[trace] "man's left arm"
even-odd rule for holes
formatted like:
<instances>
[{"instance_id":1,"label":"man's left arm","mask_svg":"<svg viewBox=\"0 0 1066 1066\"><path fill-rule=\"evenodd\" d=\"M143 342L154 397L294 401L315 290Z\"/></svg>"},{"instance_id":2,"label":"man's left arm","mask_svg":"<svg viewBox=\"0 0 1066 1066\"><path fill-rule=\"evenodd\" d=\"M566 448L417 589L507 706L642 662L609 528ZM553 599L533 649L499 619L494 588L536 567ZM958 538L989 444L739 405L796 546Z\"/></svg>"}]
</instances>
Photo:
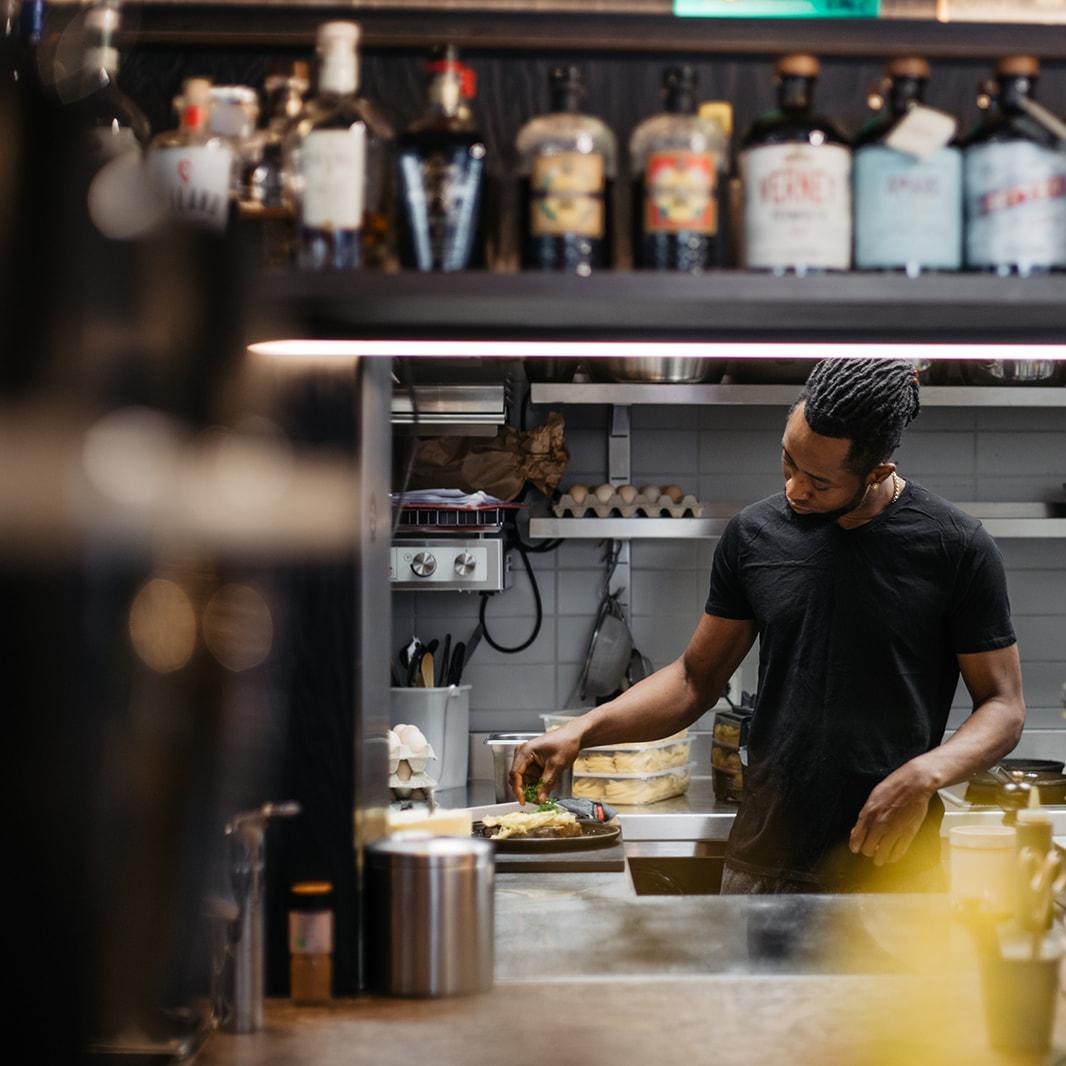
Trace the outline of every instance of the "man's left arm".
<instances>
[{"instance_id":1,"label":"man's left arm","mask_svg":"<svg viewBox=\"0 0 1066 1066\"><path fill-rule=\"evenodd\" d=\"M973 713L948 741L929 752L907 762L878 785L869 795L849 838L850 851L872 858L876 866L902 859L925 818L930 799L938 789L967 780L974 773L987 768L1014 748L1022 732L1025 713L1018 646L1014 644L1004 648L957 656L961 674L973 701Z\"/></svg>"}]
</instances>

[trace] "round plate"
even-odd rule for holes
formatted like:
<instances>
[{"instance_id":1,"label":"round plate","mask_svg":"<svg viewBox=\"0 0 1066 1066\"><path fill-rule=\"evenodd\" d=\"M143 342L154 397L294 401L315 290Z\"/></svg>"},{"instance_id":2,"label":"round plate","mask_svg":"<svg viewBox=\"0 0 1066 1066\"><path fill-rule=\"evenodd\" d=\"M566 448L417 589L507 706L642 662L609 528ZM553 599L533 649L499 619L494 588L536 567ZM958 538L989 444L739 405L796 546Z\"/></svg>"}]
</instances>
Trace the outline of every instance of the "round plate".
<instances>
[{"instance_id":1,"label":"round plate","mask_svg":"<svg viewBox=\"0 0 1066 1066\"><path fill-rule=\"evenodd\" d=\"M580 850L610 846L615 843L620 835L620 827L616 825L606 824L590 819L577 819L582 829L582 836L549 838L509 837L499 842L491 836L482 822L475 822L473 826L473 836L491 840L498 851L516 853L538 853Z\"/></svg>"}]
</instances>

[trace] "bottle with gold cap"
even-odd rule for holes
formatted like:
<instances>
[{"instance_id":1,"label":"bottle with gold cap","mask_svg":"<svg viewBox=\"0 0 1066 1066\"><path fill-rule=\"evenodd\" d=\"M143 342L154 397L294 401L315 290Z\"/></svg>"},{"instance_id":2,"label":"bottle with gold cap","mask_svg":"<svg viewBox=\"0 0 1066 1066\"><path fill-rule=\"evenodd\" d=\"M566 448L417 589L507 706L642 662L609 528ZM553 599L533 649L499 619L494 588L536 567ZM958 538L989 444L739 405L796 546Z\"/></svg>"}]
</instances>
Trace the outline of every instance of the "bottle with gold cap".
<instances>
[{"instance_id":1,"label":"bottle with gold cap","mask_svg":"<svg viewBox=\"0 0 1066 1066\"><path fill-rule=\"evenodd\" d=\"M334 932L332 903L333 885L329 882L309 882L297 882L291 888L291 903L288 917L290 960L290 995L293 1003L307 1005L321 1005L329 1002L332 994L332 960L334 949Z\"/></svg>"},{"instance_id":2,"label":"bottle with gold cap","mask_svg":"<svg viewBox=\"0 0 1066 1066\"><path fill-rule=\"evenodd\" d=\"M953 143L955 127L950 115L923 109L933 119L906 141L904 123L923 103L930 65L920 57L901 57L888 62L880 91L870 101L881 110L859 133L854 147L854 182L855 268L874 270L901 270L913 275L930 270L955 271L962 266L962 163L960 149Z\"/></svg>"},{"instance_id":3,"label":"bottle with gold cap","mask_svg":"<svg viewBox=\"0 0 1066 1066\"><path fill-rule=\"evenodd\" d=\"M719 208L720 176L728 161L728 144L718 124L697 114L697 74L691 66L668 67L663 76L664 111L643 121L632 133L629 146L633 191L633 239L635 264L639 269L696 272L721 265L720 212Z\"/></svg>"},{"instance_id":4,"label":"bottle with gold cap","mask_svg":"<svg viewBox=\"0 0 1066 1066\"><path fill-rule=\"evenodd\" d=\"M755 121L740 147L739 168L744 191L743 236L746 266L750 269L803 273L812 270L848 270L851 260L851 153L847 141L833 123L813 111L812 95L820 70L818 59L810 55L797 54L780 57L774 67L778 107Z\"/></svg>"},{"instance_id":5,"label":"bottle with gold cap","mask_svg":"<svg viewBox=\"0 0 1066 1066\"><path fill-rule=\"evenodd\" d=\"M1039 73L1039 63L1033 56L1009 56L998 61L993 81L983 88L982 97L987 106L985 117L965 141L964 164L966 220L966 263L972 269L1024 275L1066 268L1066 156L1052 131L1030 113L1034 86Z\"/></svg>"}]
</instances>

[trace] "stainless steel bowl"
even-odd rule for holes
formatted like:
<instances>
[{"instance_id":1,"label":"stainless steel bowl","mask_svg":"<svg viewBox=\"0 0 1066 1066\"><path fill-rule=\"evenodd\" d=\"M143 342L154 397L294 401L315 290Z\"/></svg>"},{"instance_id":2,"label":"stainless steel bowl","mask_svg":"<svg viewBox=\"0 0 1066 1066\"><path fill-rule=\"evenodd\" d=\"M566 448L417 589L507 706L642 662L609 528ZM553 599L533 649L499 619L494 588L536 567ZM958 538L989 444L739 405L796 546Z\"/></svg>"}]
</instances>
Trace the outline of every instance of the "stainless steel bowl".
<instances>
[{"instance_id":1,"label":"stainless steel bowl","mask_svg":"<svg viewBox=\"0 0 1066 1066\"><path fill-rule=\"evenodd\" d=\"M608 378L617 382L642 383L700 383L720 380L724 373L725 361L695 358L666 357L612 358L592 361L596 364L595 369L601 370Z\"/></svg>"},{"instance_id":2,"label":"stainless steel bowl","mask_svg":"<svg viewBox=\"0 0 1066 1066\"><path fill-rule=\"evenodd\" d=\"M1064 383L1064 371L1062 362L1050 360L1015 360L979 361L967 360L963 372L968 384L977 385L1010 386L1052 386Z\"/></svg>"},{"instance_id":3,"label":"stainless steel bowl","mask_svg":"<svg viewBox=\"0 0 1066 1066\"><path fill-rule=\"evenodd\" d=\"M510 788L509 774L515 750L527 741L541 735L537 733L496 733L489 736L485 742L492 752L494 772L495 798L497 803L503 803L515 800ZM561 776L554 789L550 794L550 798L567 798L571 797L572 781L572 772L568 768Z\"/></svg>"}]
</instances>

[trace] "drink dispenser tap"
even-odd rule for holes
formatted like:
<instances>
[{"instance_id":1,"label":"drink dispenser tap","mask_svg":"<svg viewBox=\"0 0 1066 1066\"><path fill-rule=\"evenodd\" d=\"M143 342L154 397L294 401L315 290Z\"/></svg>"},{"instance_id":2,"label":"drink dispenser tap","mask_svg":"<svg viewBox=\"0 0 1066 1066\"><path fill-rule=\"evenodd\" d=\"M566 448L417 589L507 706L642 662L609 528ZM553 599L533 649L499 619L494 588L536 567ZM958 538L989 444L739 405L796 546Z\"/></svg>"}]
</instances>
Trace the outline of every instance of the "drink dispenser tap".
<instances>
[{"instance_id":1,"label":"drink dispenser tap","mask_svg":"<svg viewBox=\"0 0 1066 1066\"><path fill-rule=\"evenodd\" d=\"M230 874L236 910L224 941L224 957L216 963L216 973L220 978L219 992L216 998L216 1019L220 1027L230 1032L247 1033L261 1029L263 1025L264 989L264 944L263 877L265 866L264 840L266 824L271 818L294 816L302 812L300 804L294 801L279 803L266 803L261 808L236 814L224 829L230 841Z\"/></svg>"}]
</instances>

